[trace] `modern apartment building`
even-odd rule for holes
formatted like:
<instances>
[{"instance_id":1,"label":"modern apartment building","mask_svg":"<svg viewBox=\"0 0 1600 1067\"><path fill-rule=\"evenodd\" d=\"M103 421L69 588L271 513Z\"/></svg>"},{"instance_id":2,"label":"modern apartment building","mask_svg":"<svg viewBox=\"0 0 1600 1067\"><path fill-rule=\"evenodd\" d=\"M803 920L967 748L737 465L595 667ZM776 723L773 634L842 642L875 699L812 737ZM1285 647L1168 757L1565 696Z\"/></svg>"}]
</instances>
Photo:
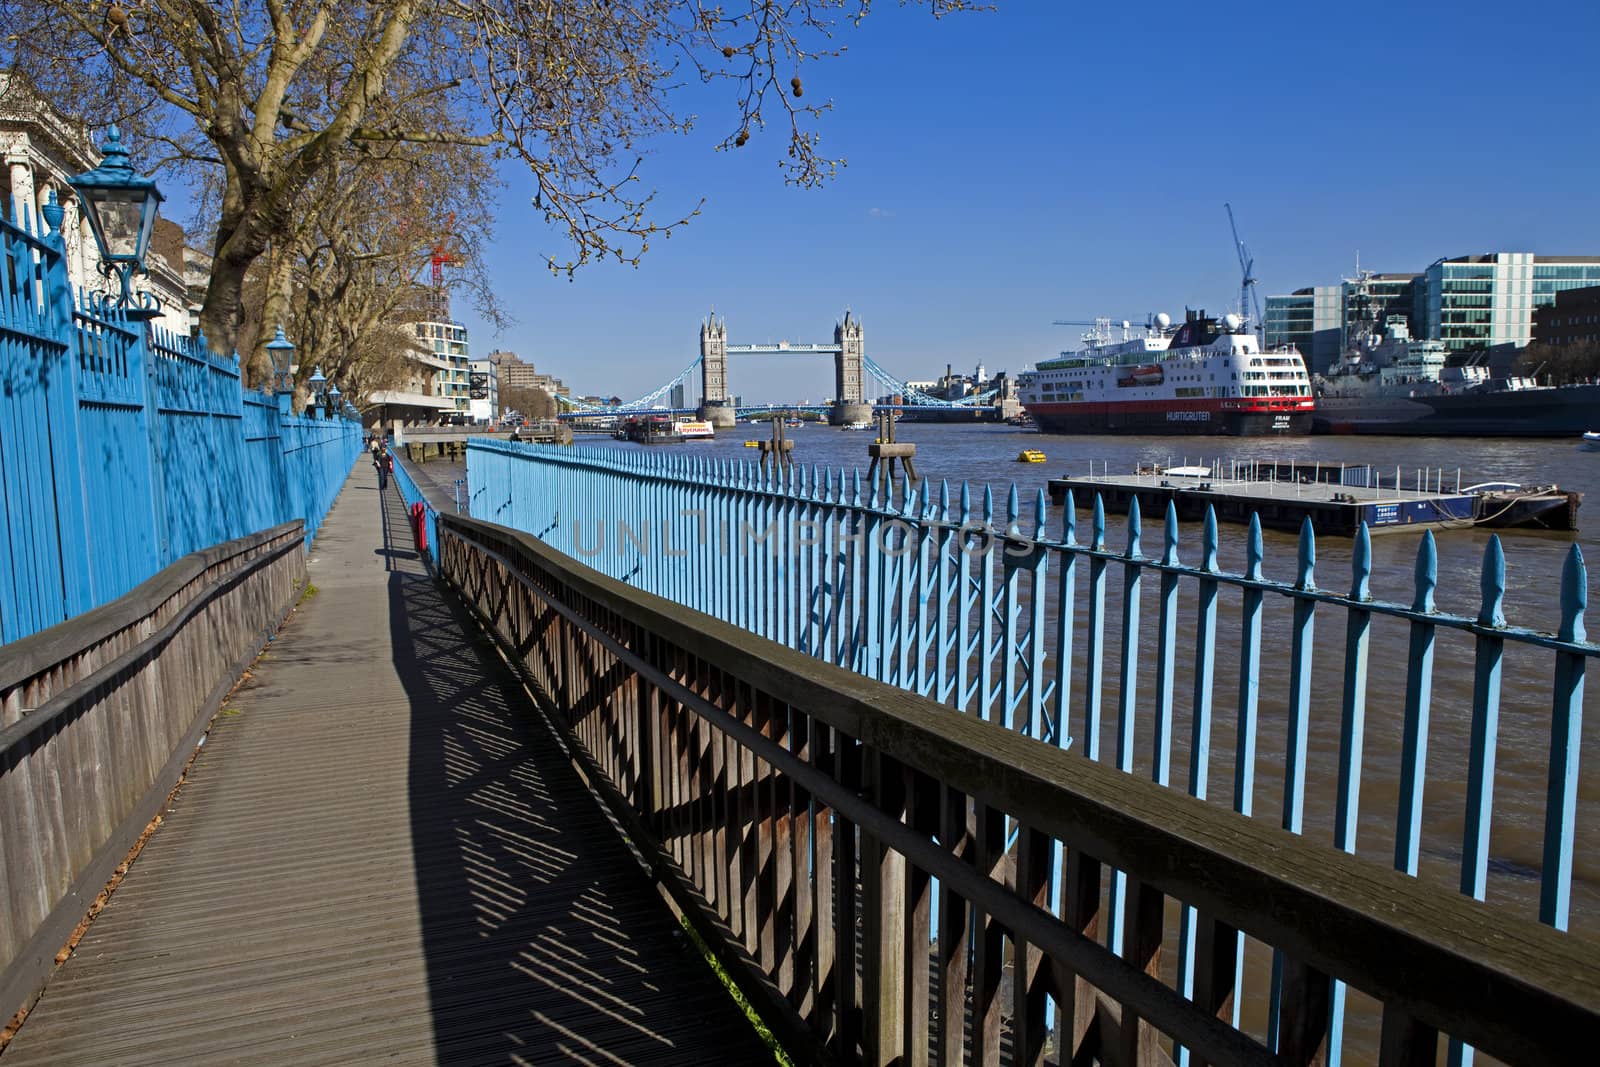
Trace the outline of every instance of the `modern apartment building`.
<instances>
[{"instance_id":1,"label":"modern apartment building","mask_svg":"<svg viewBox=\"0 0 1600 1067\"><path fill-rule=\"evenodd\" d=\"M435 395L448 402L444 414L468 416L470 409L470 374L467 328L458 322L439 320L425 320L414 323L414 328L424 354L422 358L436 369L434 377Z\"/></svg>"}]
</instances>

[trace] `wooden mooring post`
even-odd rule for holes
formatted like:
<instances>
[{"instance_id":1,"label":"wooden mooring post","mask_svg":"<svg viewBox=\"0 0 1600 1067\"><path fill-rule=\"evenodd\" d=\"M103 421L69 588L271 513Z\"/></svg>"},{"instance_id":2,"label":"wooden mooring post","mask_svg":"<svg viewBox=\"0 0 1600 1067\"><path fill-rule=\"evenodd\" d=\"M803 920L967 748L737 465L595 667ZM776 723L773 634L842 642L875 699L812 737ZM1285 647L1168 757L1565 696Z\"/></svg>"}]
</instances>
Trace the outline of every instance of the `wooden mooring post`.
<instances>
[{"instance_id":1,"label":"wooden mooring post","mask_svg":"<svg viewBox=\"0 0 1600 1067\"><path fill-rule=\"evenodd\" d=\"M913 443L900 443L895 440L895 422L891 413L883 413L878 416L879 429L876 440L869 447L870 464L868 471L868 482L879 485L886 495L891 491L894 483L894 468L897 460L902 466L904 474L912 484L920 480L915 470L914 461L917 446Z\"/></svg>"},{"instance_id":2,"label":"wooden mooring post","mask_svg":"<svg viewBox=\"0 0 1600 1067\"><path fill-rule=\"evenodd\" d=\"M760 470L764 476L767 472L770 458L775 473L788 473L793 467L792 451L794 442L787 438L785 430L785 417L781 414L775 414L772 418L772 436L770 440L759 442L760 458Z\"/></svg>"}]
</instances>

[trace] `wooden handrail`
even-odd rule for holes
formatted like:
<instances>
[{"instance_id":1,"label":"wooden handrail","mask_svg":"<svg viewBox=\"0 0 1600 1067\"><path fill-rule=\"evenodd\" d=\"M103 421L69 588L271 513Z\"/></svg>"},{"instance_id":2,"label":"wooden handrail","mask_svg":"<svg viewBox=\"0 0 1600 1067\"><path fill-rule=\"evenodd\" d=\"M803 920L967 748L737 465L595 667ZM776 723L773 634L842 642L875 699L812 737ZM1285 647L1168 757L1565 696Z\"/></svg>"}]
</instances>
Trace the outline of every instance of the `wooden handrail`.
<instances>
[{"instance_id":1,"label":"wooden handrail","mask_svg":"<svg viewBox=\"0 0 1600 1067\"><path fill-rule=\"evenodd\" d=\"M185 556L122 597L82 616L0 648L0 899L0 1019L7 1018L35 996L52 968L57 952L173 787L220 702L293 604L305 578L304 529L299 520Z\"/></svg>"},{"instance_id":2,"label":"wooden handrail","mask_svg":"<svg viewBox=\"0 0 1600 1067\"><path fill-rule=\"evenodd\" d=\"M1199 909L1207 934L1246 933L1284 952L1297 979L1277 1053L1294 1060L1303 1030L1315 1055L1318 1027L1326 1025L1326 976L1341 979L1384 1003L1385 1062L1425 1056L1432 1030L1452 1035L1510 1062L1559 1062L1600 1038L1600 966L1588 942L1069 753L775 644L606 577L521 532L457 516L441 516L442 569L526 663L546 644L561 653L543 681L556 697L582 706L563 709L589 748L634 753L627 776L671 778L666 792L681 797L706 784L680 734L640 736L639 697L608 674L604 692L586 684L618 664L634 674L653 699L689 711L770 769L770 786L810 797L820 818L860 829L863 845L895 851L916 871L939 879L951 902L990 918L1009 941L1050 960L1038 982L1066 1010L1075 978L1119 1002L1127 1025L1118 1040L1135 1050L1142 1019L1212 1062L1271 1057L1266 1047L1159 982L1154 948L1145 957L1127 943L1120 959L1097 942L1076 916L1052 914L1035 891L1018 890L1041 861L1009 849L1010 866L974 864L973 823L1002 814L1020 841L1038 834L1092 865L1097 896L1100 863L1126 873L1158 924L1163 896ZM832 731L835 753L860 748L826 766L772 739L779 719L810 739ZM959 796L966 812L957 832L940 833L930 798ZM642 816L673 837L648 789L616 782ZM685 870L701 893L716 898L715 871ZM859 1022L806 1020L813 1031L832 1035ZM878 1047L868 1020L861 1047ZM1042 999L1028 977L1021 996ZM723 898L714 906L729 920L732 906ZM912 784L886 789L883 775ZM893 1026L892 1044L911 1040ZM883 977L863 975L866 989Z\"/></svg>"}]
</instances>

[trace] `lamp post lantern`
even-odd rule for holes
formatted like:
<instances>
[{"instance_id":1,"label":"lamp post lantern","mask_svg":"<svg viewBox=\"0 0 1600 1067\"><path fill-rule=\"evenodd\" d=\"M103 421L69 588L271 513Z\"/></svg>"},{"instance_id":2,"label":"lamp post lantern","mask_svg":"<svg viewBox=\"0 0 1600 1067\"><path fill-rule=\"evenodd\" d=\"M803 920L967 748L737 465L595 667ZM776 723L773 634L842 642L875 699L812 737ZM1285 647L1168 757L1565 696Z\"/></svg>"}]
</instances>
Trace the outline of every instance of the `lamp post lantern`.
<instances>
[{"instance_id":1,"label":"lamp post lantern","mask_svg":"<svg viewBox=\"0 0 1600 1067\"><path fill-rule=\"evenodd\" d=\"M307 382L310 398L307 407L307 415L311 414L315 409L324 405L326 398L326 387L328 379L324 375L318 365Z\"/></svg>"},{"instance_id":2,"label":"lamp post lantern","mask_svg":"<svg viewBox=\"0 0 1600 1067\"><path fill-rule=\"evenodd\" d=\"M134 318L153 318L161 313L152 300L136 306L133 299L132 275L146 271L144 262L159 204L164 198L154 180L134 172L116 126L112 125L101 148L104 159L97 168L67 180L81 200L99 252L101 273L108 278L117 276L120 283L120 306Z\"/></svg>"},{"instance_id":3,"label":"lamp post lantern","mask_svg":"<svg viewBox=\"0 0 1600 1067\"><path fill-rule=\"evenodd\" d=\"M326 408L329 419L337 417L341 410L342 391L334 384L330 383L326 396Z\"/></svg>"},{"instance_id":4,"label":"lamp post lantern","mask_svg":"<svg viewBox=\"0 0 1600 1067\"><path fill-rule=\"evenodd\" d=\"M280 324L276 327L274 339L264 346L273 368L273 392L280 395L279 408L287 414L288 398L292 391L292 381L291 372L295 346L287 339Z\"/></svg>"}]
</instances>

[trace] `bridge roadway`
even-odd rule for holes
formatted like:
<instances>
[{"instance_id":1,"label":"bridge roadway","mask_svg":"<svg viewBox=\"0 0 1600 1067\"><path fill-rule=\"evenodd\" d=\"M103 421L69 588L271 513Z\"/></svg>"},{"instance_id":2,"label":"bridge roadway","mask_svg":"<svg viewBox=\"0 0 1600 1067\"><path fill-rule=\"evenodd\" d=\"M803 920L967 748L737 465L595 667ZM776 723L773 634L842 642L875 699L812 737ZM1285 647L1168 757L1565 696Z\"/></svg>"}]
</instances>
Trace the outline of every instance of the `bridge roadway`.
<instances>
[{"instance_id":1,"label":"bridge roadway","mask_svg":"<svg viewBox=\"0 0 1600 1067\"><path fill-rule=\"evenodd\" d=\"M296 1063L749 1063L772 1059L693 947L489 644L474 635L464 611L422 570L395 487L379 496L371 464L359 461L313 547L308 569L317 593L302 603L217 719L162 823L2 1056L5 1067L45 1064Z\"/></svg>"}]
</instances>

